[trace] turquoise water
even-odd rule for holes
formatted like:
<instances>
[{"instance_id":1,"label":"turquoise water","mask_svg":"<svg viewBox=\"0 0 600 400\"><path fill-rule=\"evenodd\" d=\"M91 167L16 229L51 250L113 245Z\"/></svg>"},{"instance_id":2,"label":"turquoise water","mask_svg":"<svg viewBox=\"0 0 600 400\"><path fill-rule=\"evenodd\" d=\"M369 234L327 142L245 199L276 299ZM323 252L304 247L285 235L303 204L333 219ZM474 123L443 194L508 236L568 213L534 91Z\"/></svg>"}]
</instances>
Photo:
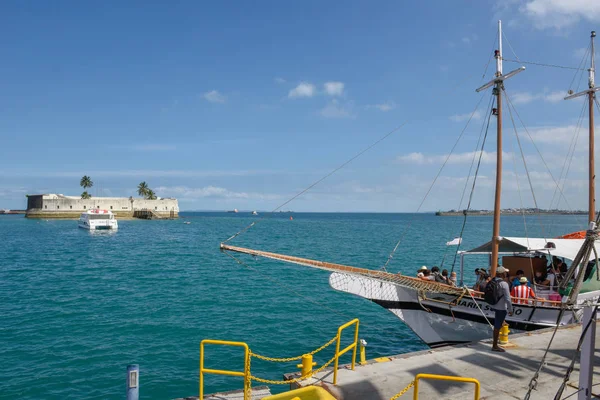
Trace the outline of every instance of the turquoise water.
<instances>
[{"instance_id":1,"label":"turquoise water","mask_svg":"<svg viewBox=\"0 0 600 400\"><path fill-rule=\"evenodd\" d=\"M329 289L327 272L241 255L250 268L241 266L219 250L219 243L255 219L248 214L204 213L181 213L185 219L169 221L120 221L119 232L95 234L77 228L76 221L30 220L17 216L0 216L0 398L89 399L123 398L125 394L125 367L131 363L140 364L140 393L142 399L162 399L198 395L199 343L204 338L246 341L254 352L277 357L300 355L321 345L334 336L338 326L355 317L361 320L360 336L368 341L368 358L423 349L425 345L390 313L368 301ZM234 240L235 244L370 268L379 268L407 225L411 225L389 270L412 273L421 265L440 264L446 249L445 243L459 233L462 217L436 217L430 214L295 214L292 222L287 213L268 218ZM585 216L546 216L527 219L528 234L555 236L585 227ZM491 231L491 217L469 217L463 244L465 248L487 241ZM208 367L242 369L242 357L234 350L211 351ZM276 365L253 361L252 372L258 376L279 380L284 372L296 371L294 363ZM243 387L240 378L207 377L207 392ZM503 235L525 235L522 217L508 216L502 219ZM332 356L329 348L316 361L323 362ZM452 265L450 256L444 266Z\"/></svg>"}]
</instances>

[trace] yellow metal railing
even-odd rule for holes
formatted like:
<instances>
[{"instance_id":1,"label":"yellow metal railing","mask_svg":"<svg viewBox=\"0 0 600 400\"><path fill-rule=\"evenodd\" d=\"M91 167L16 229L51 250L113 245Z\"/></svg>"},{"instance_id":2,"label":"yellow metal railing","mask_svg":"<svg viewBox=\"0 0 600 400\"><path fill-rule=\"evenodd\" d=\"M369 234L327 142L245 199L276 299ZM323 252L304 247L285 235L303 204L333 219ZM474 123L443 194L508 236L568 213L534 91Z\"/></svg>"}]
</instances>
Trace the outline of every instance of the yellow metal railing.
<instances>
[{"instance_id":1,"label":"yellow metal railing","mask_svg":"<svg viewBox=\"0 0 600 400\"><path fill-rule=\"evenodd\" d=\"M237 342L216 340L204 339L200 345L200 372L199 395L199 399L204 399L204 374L211 374L231 376L242 377L244 378L244 400L250 400L251 396L251 384L249 362L250 351L248 345L242 342ZM244 348L244 371L235 371L215 369L209 369L204 367L205 346L206 344L215 345L220 345L240 347Z\"/></svg>"},{"instance_id":2,"label":"yellow metal railing","mask_svg":"<svg viewBox=\"0 0 600 400\"><path fill-rule=\"evenodd\" d=\"M353 354L352 358L351 369L354 370L355 366L356 355L358 344L359 319L354 319L344 324L338 328L335 358L333 384L337 384L337 374L339 361L339 357L344 354L350 350L353 350ZM355 324L355 331L353 343L348 346L341 351L340 350L340 346L342 331L346 328Z\"/></svg>"},{"instance_id":3,"label":"yellow metal railing","mask_svg":"<svg viewBox=\"0 0 600 400\"><path fill-rule=\"evenodd\" d=\"M480 392L480 385L479 381L473 378L462 377L456 376L451 376L428 374L419 374L415 377L414 384L414 389L413 400L418 400L419 380L422 379L436 380L449 381L459 382L472 383L475 385L474 399L479 400Z\"/></svg>"},{"instance_id":4,"label":"yellow metal railing","mask_svg":"<svg viewBox=\"0 0 600 400\"><path fill-rule=\"evenodd\" d=\"M309 378L314 374L322 371L335 361L333 383L337 384L337 373L340 356L353 349L351 368L354 371L358 345L359 319L354 319L338 328L337 335L325 344L317 349L301 356L285 358L277 358L260 355L252 352L246 343L206 339L201 342L200 349L200 381L199 385L200 399L203 399L204 390L204 374L211 374L244 377L244 400L250 400L251 394L251 382L254 381L270 384L290 384ZM213 345L220 345L242 347L244 348L244 371L234 371L205 368L204 364L205 348L206 344ZM254 357L264 361L277 362L290 362L298 360L302 360L301 369L301 377L292 379L280 381L261 378L251 375L251 359ZM336 348L334 356L315 371L311 368L317 364L312 361L312 356L321 351L333 343L336 342ZM340 351L341 340L343 330L351 326L355 326L354 339L352 343Z\"/></svg>"}]
</instances>

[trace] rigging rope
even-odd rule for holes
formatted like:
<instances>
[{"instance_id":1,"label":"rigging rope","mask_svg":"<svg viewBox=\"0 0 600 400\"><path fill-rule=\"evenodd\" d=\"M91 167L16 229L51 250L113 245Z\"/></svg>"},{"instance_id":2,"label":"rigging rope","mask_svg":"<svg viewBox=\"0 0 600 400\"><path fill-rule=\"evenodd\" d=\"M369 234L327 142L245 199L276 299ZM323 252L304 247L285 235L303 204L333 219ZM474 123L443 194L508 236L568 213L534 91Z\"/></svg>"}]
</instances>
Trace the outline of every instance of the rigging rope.
<instances>
[{"instance_id":1,"label":"rigging rope","mask_svg":"<svg viewBox=\"0 0 600 400\"><path fill-rule=\"evenodd\" d=\"M591 50L591 42L590 42L579 64L579 69L581 70L575 73L571 82L569 86L569 90L571 90L576 79L579 74L581 76L580 77L578 81L577 92L581 81L581 77L583 76L583 71L586 69L582 69L583 66Z\"/></svg>"},{"instance_id":2,"label":"rigging rope","mask_svg":"<svg viewBox=\"0 0 600 400\"><path fill-rule=\"evenodd\" d=\"M462 238L466 225L468 210L470 209L472 201L476 183L478 174L481 164L482 158L489 129L492 114L491 110L488 110L488 119L482 143L481 149L479 153L479 158L475 172L471 190L468 202L467 207L464 212L464 216L461 231L459 237ZM456 261L462 241L460 239L455 252L450 274L454 271ZM492 93L491 99L492 98L491 106L495 105L495 97ZM462 281L462 275L461 278Z\"/></svg>"},{"instance_id":3,"label":"rigging rope","mask_svg":"<svg viewBox=\"0 0 600 400\"><path fill-rule=\"evenodd\" d=\"M429 195L441 173L448 162L453 153L464 134L470 123L477 111L484 97L482 94L475 108L470 115L468 120L465 126L456 140L454 144L437 173L415 212L418 213ZM400 238L396 243L392 251L389 255L385 263L381 269L385 271L387 270L387 267L393 258L400 244L403 240L414 219L414 215L413 217L407 226L404 230Z\"/></svg>"},{"instance_id":4,"label":"rigging rope","mask_svg":"<svg viewBox=\"0 0 600 400\"><path fill-rule=\"evenodd\" d=\"M527 64L540 66L557 68L564 69L577 70L581 70L581 68L565 66L554 64L549 64L536 62L517 60L502 58L503 61L523 64Z\"/></svg>"},{"instance_id":5,"label":"rigging rope","mask_svg":"<svg viewBox=\"0 0 600 400\"><path fill-rule=\"evenodd\" d=\"M575 364L577 357L581 351L581 347L583 344L584 339L587 332L592 323L596 323L594 318L590 318L587 324L583 330L581 335L575 352L573 356L570 364L568 369L558 390L553 400L560 400L560 399L569 380ZM600 303L596 303L592 315L596 315Z\"/></svg>"},{"instance_id":6,"label":"rigging rope","mask_svg":"<svg viewBox=\"0 0 600 400\"><path fill-rule=\"evenodd\" d=\"M525 131L536 151L540 157L544 166L551 177L554 183L558 188L566 204L568 209L572 209L572 207L570 206L566 197L556 181L541 152L532 137L520 116L517 110L513 107L515 114L523 127Z\"/></svg>"},{"instance_id":7,"label":"rigging rope","mask_svg":"<svg viewBox=\"0 0 600 400\"><path fill-rule=\"evenodd\" d=\"M514 119L513 117L512 110L514 107L507 92L502 87L502 90L505 94L507 100L509 113L519 148L524 167L529 184L533 199L534 203L536 209L539 210L539 207L537 201L532 183L531 178L520 140ZM544 230L544 226L541 220L541 216L538 212L537 217L541 227L542 237L546 238Z\"/></svg>"},{"instance_id":8,"label":"rigging rope","mask_svg":"<svg viewBox=\"0 0 600 400\"><path fill-rule=\"evenodd\" d=\"M346 166L383 141L406 125L408 122L404 122L384 135L367 147L331 171L327 174L311 184L311 185L299 192L295 195L271 211L271 214L277 211L314 187ZM263 220L266 217L262 217L257 221L255 221L223 242L225 243L230 241L241 234L245 232L257 223Z\"/></svg>"},{"instance_id":9,"label":"rigging rope","mask_svg":"<svg viewBox=\"0 0 600 400\"><path fill-rule=\"evenodd\" d=\"M562 188L564 191L564 186L566 185L567 179L575 152L583 120L583 116L585 112L585 102L583 102L582 107L578 121L576 127L576 132L571 141L567 155L564 160L560 175L558 181L560 185L562 180ZM550 204L550 209L552 209L557 192L557 188L555 188ZM556 208L558 208L560 203L560 197L559 197L556 204Z\"/></svg>"}]
</instances>

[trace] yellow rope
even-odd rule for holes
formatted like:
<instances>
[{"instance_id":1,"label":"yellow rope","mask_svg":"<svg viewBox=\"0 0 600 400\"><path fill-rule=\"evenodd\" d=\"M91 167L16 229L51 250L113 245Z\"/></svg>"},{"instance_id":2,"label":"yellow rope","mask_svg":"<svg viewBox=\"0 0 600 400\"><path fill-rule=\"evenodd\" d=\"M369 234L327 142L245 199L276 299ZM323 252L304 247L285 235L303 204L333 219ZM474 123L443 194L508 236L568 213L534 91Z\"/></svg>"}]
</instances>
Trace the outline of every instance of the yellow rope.
<instances>
[{"instance_id":1,"label":"yellow rope","mask_svg":"<svg viewBox=\"0 0 600 400\"><path fill-rule=\"evenodd\" d=\"M412 382L411 382L403 389L398 393L389 399L391 400L395 400L402 396L403 395L413 387L415 383L414 379Z\"/></svg>"},{"instance_id":2,"label":"yellow rope","mask_svg":"<svg viewBox=\"0 0 600 400\"><path fill-rule=\"evenodd\" d=\"M255 381L267 384L274 384L272 385L282 384L286 385L288 384L297 383L301 381L309 378L313 375L323 371L326 368L336 359L336 355L334 357L317 369L304 376L299 377L288 380L270 380L257 377L250 375L250 379Z\"/></svg>"},{"instance_id":3,"label":"yellow rope","mask_svg":"<svg viewBox=\"0 0 600 400\"><path fill-rule=\"evenodd\" d=\"M310 352L300 356L285 358L281 358L269 357L250 352L250 356L266 361L277 362L289 362L294 361L301 360L304 355L313 355L321 351L326 348L333 343L338 339L337 335L332 339L322 346Z\"/></svg>"}]
</instances>

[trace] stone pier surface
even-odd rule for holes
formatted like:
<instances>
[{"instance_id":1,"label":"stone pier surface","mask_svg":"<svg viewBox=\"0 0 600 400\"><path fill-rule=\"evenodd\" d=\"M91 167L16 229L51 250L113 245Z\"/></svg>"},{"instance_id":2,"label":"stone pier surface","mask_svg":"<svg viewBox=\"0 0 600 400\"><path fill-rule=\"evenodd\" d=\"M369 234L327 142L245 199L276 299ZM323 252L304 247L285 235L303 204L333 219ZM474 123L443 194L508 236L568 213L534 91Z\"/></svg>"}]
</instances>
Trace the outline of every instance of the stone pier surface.
<instances>
[{"instance_id":1,"label":"stone pier surface","mask_svg":"<svg viewBox=\"0 0 600 400\"><path fill-rule=\"evenodd\" d=\"M356 364L355 371L349 370L349 365L339 368L337 386L333 388L340 399L349 400L367 399L372 400L388 400L411 382L417 374L422 373L468 377L478 379L481 385L480 399L522 399L548 345L554 329L545 330L517 335L509 335L509 343L505 353L492 352L490 340L456 346L404 354L371 361L365 365ZM537 390L532 392L531 399L552 399L559 387L575 352L582 329L581 325L572 325L558 330L546 359L546 365L542 370L538 379ZM419 384L419 399L473 399L474 385L463 383L421 380ZM562 399L576 392L579 378L579 361L578 358ZM303 385L314 383L317 379L332 388L333 370L325 370ZM600 368L594 367L594 384L600 383ZM594 357L594 365L600 365L600 353L597 351ZM412 398L412 388L400 398ZM596 329L596 343L600 343L600 329ZM596 386L593 393L600 392L600 386ZM290 378L298 375L294 373L284 376Z\"/></svg>"},{"instance_id":2,"label":"stone pier surface","mask_svg":"<svg viewBox=\"0 0 600 400\"><path fill-rule=\"evenodd\" d=\"M221 392L208 395L204 395L204 400L244 400L244 394L243 390L233 390L231 391ZM272 394L267 386L258 386L252 388L252 393L251 400L260 400ZM199 396L195 396L189 397L174 399L177 400L199 400Z\"/></svg>"}]
</instances>

